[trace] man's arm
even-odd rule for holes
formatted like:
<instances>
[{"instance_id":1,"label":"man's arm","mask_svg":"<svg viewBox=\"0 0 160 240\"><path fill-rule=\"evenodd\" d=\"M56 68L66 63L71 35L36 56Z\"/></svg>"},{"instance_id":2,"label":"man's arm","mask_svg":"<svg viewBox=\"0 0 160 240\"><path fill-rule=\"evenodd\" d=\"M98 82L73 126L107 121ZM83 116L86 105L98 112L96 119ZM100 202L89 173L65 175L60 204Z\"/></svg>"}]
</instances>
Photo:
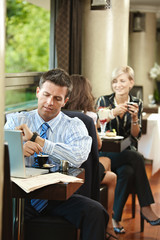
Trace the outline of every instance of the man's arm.
<instances>
[{"instance_id":1,"label":"man's arm","mask_svg":"<svg viewBox=\"0 0 160 240\"><path fill-rule=\"evenodd\" d=\"M91 147L92 140L90 136L88 136L88 134L87 130L85 126L82 121L78 121L73 124L71 124L64 129L64 135L63 142L58 141L52 142L54 141L44 139L39 136L36 137L35 142L31 142L30 140L33 135L33 134L26 124L23 124L15 128L22 130L23 134L23 141L27 141L24 145L24 150L25 156L28 156L33 155L33 151L40 151L62 160L67 160L72 165L77 167L81 166L81 164L87 160ZM38 148L41 147L42 149Z\"/></svg>"}]
</instances>

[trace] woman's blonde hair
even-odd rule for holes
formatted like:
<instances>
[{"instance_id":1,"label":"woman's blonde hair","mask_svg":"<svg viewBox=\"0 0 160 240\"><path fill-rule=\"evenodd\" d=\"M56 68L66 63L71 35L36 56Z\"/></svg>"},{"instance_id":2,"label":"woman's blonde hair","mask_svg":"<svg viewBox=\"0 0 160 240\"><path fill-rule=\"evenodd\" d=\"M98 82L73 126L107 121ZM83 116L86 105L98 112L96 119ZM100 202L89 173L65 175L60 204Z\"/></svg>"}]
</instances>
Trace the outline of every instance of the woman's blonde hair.
<instances>
[{"instance_id":1,"label":"woman's blonde hair","mask_svg":"<svg viewBox=\"0 0 160 240\"><path fill-rule=\"evenodd\" d=\"M112 83L114 82L112 81L118 78L116 77L118 77L122 74L127 74L129 79L130 80L134 80L134 70L129 66L120 66L122 67L115 68L112 73L111 82Z\"/></svg>"}]
</instances>

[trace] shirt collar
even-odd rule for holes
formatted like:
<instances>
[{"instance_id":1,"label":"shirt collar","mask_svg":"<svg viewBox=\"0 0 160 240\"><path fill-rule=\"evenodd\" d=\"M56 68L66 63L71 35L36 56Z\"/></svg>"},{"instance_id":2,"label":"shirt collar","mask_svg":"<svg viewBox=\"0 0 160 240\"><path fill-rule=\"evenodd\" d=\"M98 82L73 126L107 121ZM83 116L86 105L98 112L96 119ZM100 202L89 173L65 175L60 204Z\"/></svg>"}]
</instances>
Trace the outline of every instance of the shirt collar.
<instances>
[{"instance_id":1,"label":"shirt collar","mask_svg":"<svg viewBox=\"0 0 160 240\"><path fill-rule=\"evenodd\" d=\"M117 106L118 105L114 96L114 105ZM130 96L128 96L128 102L130 102Z\"/></svg>"},{"instance_id":2,"label":"shirt collar","mask_svg":"<svg viewBox=\"0 0 160 240\"><path fill-rule=\"evenodd\" d=\"M51 120L47 122L50 127L51 131L53 132L53 131L61 119L62 115L62 112L60 112L56 117ZM44 122L45 122L40 116L38 113L38 111L37 109L35 116L35 125L37 132L41 127Z\"/></svg>"}]
</instances>

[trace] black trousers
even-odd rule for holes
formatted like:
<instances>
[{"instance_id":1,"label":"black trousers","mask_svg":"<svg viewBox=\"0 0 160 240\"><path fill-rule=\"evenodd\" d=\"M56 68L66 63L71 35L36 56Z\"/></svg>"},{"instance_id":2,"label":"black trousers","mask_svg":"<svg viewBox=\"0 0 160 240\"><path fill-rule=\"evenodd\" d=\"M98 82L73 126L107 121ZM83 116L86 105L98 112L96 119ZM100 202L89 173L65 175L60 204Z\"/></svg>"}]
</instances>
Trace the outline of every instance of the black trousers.
<instances>
[{"instance_id":1,"label":"black trousers","mask_svg":"<svg viewBox=\"0 0 160 240\"><path fill-rule=\"evenodd\" d=\"M58 201L49 201L48 205L43 213L39 213L31 206L30 201L27 201L25 205L25 219L29 219L39 215L45 214L62 216L67 220L73 224L77 228L81 229L81 239L84 240L102 240L106 239L105 237L106 229L109 218L108 214L101 204L98 202L78 194L74 194L67 200L62 202Z\"/></svg>"},{"instance_id":2,"label":"black trousers","mask_svg":"<svg viewBox=\"0 0 160 240\"><path fill-rule=\"evenodd\" d=\"M129 186L131 186L131 180L135 188L138 197L139 203L141 207L148 206L154 202L153 196L151 190L148 179L146 173L144 162L144 158L143 155L138 152L134 150L127 149L122 152L118 153L100 153L101 156L106 156L110 158L111 160L111 168L117 175L117 183L115 191L115 197L113 209L114 210L114 214L113 218L117 221L120 221L121 219L122 214L124 206L128 197L129 191Z\"/></svg>"}]
</instances>

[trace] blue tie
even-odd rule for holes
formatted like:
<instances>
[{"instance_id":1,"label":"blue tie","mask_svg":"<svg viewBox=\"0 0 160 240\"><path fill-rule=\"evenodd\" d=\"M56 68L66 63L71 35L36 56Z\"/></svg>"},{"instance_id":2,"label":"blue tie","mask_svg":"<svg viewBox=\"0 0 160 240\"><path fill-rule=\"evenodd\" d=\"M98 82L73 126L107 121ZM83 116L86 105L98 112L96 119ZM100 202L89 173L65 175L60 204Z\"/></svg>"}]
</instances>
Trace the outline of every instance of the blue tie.
<instances>
[{"instance_id":1,"label":"blue tie","mask_svg":"<svg viewBox=\"0 0 160 240\"><path fill-rule=\"evenodd\" d=\"M45 138L43 139L47 139L46 133L49 127L50 126L46 123L43 123L42 125L42 129L40 133L40 137ZM37 158L37 153L34 153L34 162L33 167L39 167L38 161Z\"/></svg>"},{"instance_id":2,"label":"blue tie","mask_svg":"<svg viewBox=\"0 0 160 240\"><path fill-rule=\"evenodd\" d=\"M47 123L43 123L42 125L42 129L40 134L40 138L41 137L45 139L47 139L46 135L47 129L48 131L49 125Z\"/></svg>"},{"instance_id":3,"label":"blue tie","mask_svg":"<svg viewBox=\"0 0 160 240\"><path fill-rule=\"evenodd\" d=\"M47 207L48 203L48 200L32 199L31 200L31 204L35 209L36 210L39 212L40 212ZM45 139L47 139L46 135L47 129L48 131L49 125L47 123L43 123L42 125L42 129L40 134L40 138L41 137ZM37 163L35 159L35 164L33 165L37 165Z\"/></svg>"}]
</instances>

